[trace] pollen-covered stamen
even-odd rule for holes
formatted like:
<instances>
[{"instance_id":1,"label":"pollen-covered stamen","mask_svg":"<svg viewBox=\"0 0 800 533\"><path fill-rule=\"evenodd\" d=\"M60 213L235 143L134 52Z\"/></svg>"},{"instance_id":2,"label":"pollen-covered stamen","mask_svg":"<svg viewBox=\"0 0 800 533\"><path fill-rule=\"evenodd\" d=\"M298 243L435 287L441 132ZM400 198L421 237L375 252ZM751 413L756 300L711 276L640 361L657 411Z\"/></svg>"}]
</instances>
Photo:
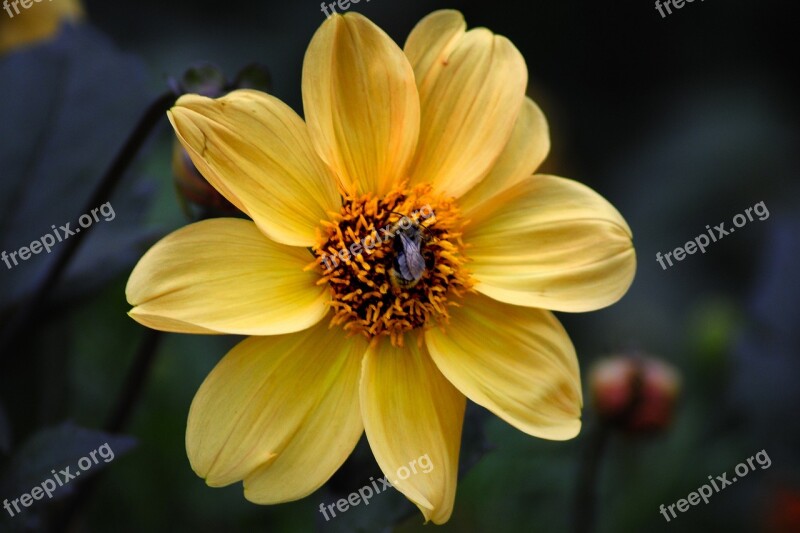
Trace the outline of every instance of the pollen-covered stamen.
<instances>
[{"instance_id":1,"label":"pollen-covered stamen","mask_svg":"<svg viewBox=\"0 0 800 533\"><path fill-rule=\"evenodd\" d=\"M368 337L389 336L394 344L403 345L403 334L423 326L446 323L449 318L448 307L455 304L473 285L463 265L466 260L461 239L463 221L455 203L450 199L434 194L429 185L422 185L410 190L398 189L381 198L369 194L356 198L346 198L340 213L324 225L318 243L313 249L317 259L308 267L318 269L322 275L319 284L328 283L332 295L331 306L334 312L332 323L351 333Z\"/></svg>"}]
</instances>

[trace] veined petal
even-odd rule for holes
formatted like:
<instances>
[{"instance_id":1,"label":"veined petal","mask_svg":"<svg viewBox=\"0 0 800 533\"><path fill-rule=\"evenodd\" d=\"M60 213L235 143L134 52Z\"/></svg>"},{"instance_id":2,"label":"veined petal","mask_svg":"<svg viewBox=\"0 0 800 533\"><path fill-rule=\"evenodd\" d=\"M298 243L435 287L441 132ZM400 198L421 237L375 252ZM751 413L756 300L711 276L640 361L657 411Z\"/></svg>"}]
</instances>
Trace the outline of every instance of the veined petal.
<instances>
[{"instance_id":1,"label":"veined petal","mask_svg":"<svg viewBox=\"0 0 800 533\"><path fill-rule=\"evenodd\" d=\"M253 90L237 90L216 100L194 94L182 96L167 114L180 141L203 176L232 203L251 217L267 237L284 244L307 247L314 244L320 221L329 219L328 211L339 212L341 201L334 177L319 158L313 148L306 125L292 109L273 96Z\"/></svg>"},{"instance_id":2,"label":"veined petal","mask_svg":"<svg viewBox=\"0 0 800 533\"><path fill-rule=\"evenodd\" d=\"M579 368L574 348L566 332L554 316L548 311L508 305L482 295L469 295L462 307L452 308L450 322L445 332L438 328L429 329L424 336L432 358L444 376L472 401L488 409L513 426L530 435L553 440L566 440L577 435L581 426L580 417L582 398Z\"/></svg>"},{"instance_id":3,"label":"veined petal","mask_svg":"<svg viewBox=\"0 0 800 533\"><path fill-rule=\"evenodd\" d=\"M545 117L541 110L533 100L526 98L512 133L510 140L486 177L459 199L459 206L467 219L471 218L473 210L479 209L482 204L500 192L531 176L546 158L550 148L549 128Z\"/></svg>"},{"instance_id":4,"label":"veined petal","mask_svg":"<svg viewBox=\"0 0 800 533\"><path fill-rule=\"evenodd\" d=\"M311 256L307 250L275 243L263 235L251 221L237 219L211 219L186 226L170 234L154 245L140 260L131 274L126 289L127 301L135 307L129 313L132 318L146 326L159 330L187 333L224 333L248 335L273 335L303 330L318 322L326 314L329 295L327 287L317 286L318 275L304 270Z\"/></svg>"},{"instance_id":5,"label":"veined petal","mask_svg":"<svg viewBox=\"0 0 800 533\"><path fill-rule=\"evenodd\" d=\"M190 408L186 437L187 453L194 471L211 486L223 486L244 479L245 498L256 503L273 504L302 498L320 487L341 465L354 448L363 430L358 395L361 363L367 347L365 341L358 337L347 339L339 329L329 329L326 324L319 324L308 331L272 337L250 337L233 348L215 367L198 390Z\"/></svg>"},{"instance_id":6,"label":"veined petal","mask_svg":"<svg viewBox=\"0 0 800 533\"><path fill-rule=\"evenodd\" d=\"M527 69L523 57L510 41L483 28L466 31L462 15L458 11L447 10L435 12L421 20L409 36L404 49L414 69L421 104L421 121L418 147L411 170L411 184L430 182L440 191L459 197L475 185L488 173L508 142L525 96Z\"/></svg>"},{"instance_id":7,"label":"veined petal","mask_svg":"<svg viewBox=\"0 0 800 533\"><path fill-rule=\"evenodd\" d=\"M404 48L405 53L414 68L417 79L418 87L427 81L419 74L435 77L436 73L434 69L436 63L440 63L450 55L466 32L467 25L462 14L458 10L443 9L432 12L419 21L407 38ZM433 83L433 78L426 83Z\"/></svg>"},{"instance_id":8,"label":"veined petal","mask_svg":"<svg viewBox=\"0 0 800 533\"><path fill-rule=\"evenodd\" d=\"M407 347L394 347L388 342L382 342L370 348L364 360L360 389L363 418L367 437L378 464L391 483L420 509L426 519L440 525L448 520L452 512L456 489L461 435L466 399L437 369L426 350L411 341ZM426 456L424 463L432 466L427 473L417 463Z\"/></svg>"},{"instance_id":9,"label":"veined petal","mask_svg":"<svg viewBox=\"0 0 800 533\"><path fill-rule=\"evenodd\" d=\"M419 99L411 67L401 49L378 27L360 14L352 12L343 16L335 15L326 20L314 36L305 55L302 85L304 109L314 143L321 157L336 172L350 194L370 192L382 195L403 180L417 143L419 128Z\"/></svg>"},{"instance_id":10,"label":"veined petal","mask_svg":"<svg viewBox=\"0 0 800 533\"><path fill-rule=\"evenodd\" d=\"M612 205L593 190L575 181L547 175L535 175L497 195L473 212L473 219L464 233L477 290L497 300L516 305L572 312L590 311L613 304L623 296L632 282L635 273L636 263L631 231L624 219Z\"/></svg>"}]
</instances>

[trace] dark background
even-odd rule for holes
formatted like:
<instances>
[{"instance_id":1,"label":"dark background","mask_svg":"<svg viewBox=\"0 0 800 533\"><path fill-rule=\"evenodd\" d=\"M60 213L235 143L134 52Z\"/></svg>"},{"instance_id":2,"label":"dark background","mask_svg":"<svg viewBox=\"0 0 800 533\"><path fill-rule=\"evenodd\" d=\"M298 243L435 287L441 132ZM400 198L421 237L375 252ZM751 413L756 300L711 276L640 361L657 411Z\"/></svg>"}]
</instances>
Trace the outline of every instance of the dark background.
<instances>
[{"instance_id":1,"label":"dark background","mask_svg":"<svg viewBox=\"0 0 800 533\"><path fill-rule=\"evenodd\" d=\"M585 182L612 202L632 226L639 263L636 280L624 300L609 309L581 315L559 315L575 342L584 377L595 359L637 349L671 362L682 375L683 386L673 426L653 437L612 434L597 480L596 531L798 531L778 524L800 513L800 388L800 239L797 9L788 1L696 1L662 19L651 2L442 2L363 0L349 9L367 15L401 45L417 20L437 8L461 9L470 27L484 26L511 39L527 59L530 91L549 119L553 149L542 170ZM302 113L300 91L302 61L308 41L325 18L317 2L112 2L86 1L87 23L108 37L82 31L0 58L0 176L2 203L0 242L5 250L17 249L55 225L78 218L93 187L148 102L193 62L212 61L230 76L254 60L271 68L274 94ZM25 471L32 462L52 467L65 463L54 451L82 441L67 420L89 431L99 430L120 394L144 329L125 316L124 284L133 264L153 240L186 222L175 195L170 167L171 133L165 119L121 188L110 199L118 214L87 241L65 282L53 293L23 342L0 357L0 458L1 498L16 497L44 478ZM207 373L236 339L170 335L162 343L124 436L113 436L120 453L101 476L74 523L85 531L371 531L421 531L422 515L398 494L385 493L325 524L316 508L358 489L377 471L364 445L329 485L300 502L263 508L244 501L240 485L211 490L191 471L184 450L185 420L192 397ZM465 463L452 520L436 530L465 532L566 531L585 509L574 505L577 471L596 421L585 379L585 431L573 442L555 443L533 439L476 409L465 425ZM773 462L667 524L657 506L674 502L763 449ZM666 253L763 200L770 214L664 271L655 261L656 252ZM0 264L0 315L7 324L53 258L38 257L9 272ZM44 529L74 505L68 497L51 506L38 502L19 517L0 519L0 530ZM75 444L79 457L94 446ZM108 440L101 434L91 434L90 442Z\"/></svg>"}]
</instances>

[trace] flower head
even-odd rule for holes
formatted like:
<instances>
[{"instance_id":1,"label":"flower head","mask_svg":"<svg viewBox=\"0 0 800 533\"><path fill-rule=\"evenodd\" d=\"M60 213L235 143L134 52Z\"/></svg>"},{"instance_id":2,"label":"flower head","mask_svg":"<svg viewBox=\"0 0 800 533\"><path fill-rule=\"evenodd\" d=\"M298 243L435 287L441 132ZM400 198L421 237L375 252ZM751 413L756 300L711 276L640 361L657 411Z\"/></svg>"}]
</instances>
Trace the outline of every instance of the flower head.
<instances>
[{"instance_id":1,"label":"flower head","mask_svg":"<svg viewBox=\"0 0 800 533\"><path fill-rule=\"evenodd\" d=\"M26 46L53 37L63 22L80 20L83 16L83 9L80 0L49 0L45 2L29 4L27 8L20 2L5 2L3 6L4 12L0 13L0 55L22 46Z\"/></svg>"},{"instance_id":2,"label":"flower head","mask_svg":"<svg viewBox=\"0 0 800 533\"><path fill-rule=\"evenodd\" d=\"M511 41L481 28L468 31L460 13L448 10L432 13L415 27L402 50L372 22L355 13L329 18L316 33L305 56L302 81L305 121L274 96L248 90L235 91L216 100L194 95L183 96L169 114L174 129L198 169L221 194L253 220L219 219L194 223L167 236L146 253L131 275L126 292L134 320L164 331L250 335L222 359L199 389L188 416L187 449L193 469L213 487L244 480L246 499L265 504L299 499L320 487L342 465L364 431L382 472L434 523L447 522L454 504L462 422L467 397L531 436L560 440L574 437L580 429L581 389L577 358L567 333L549 310L588 311L612 304L626 292L636 270L630 230L620 214L598 194L573 180L533 173L550 150L547 124L538 106L525 96L528 68ZM435 466L429 474L397 478L398 468L423 455Z\"/></svg>"}]
</instances>

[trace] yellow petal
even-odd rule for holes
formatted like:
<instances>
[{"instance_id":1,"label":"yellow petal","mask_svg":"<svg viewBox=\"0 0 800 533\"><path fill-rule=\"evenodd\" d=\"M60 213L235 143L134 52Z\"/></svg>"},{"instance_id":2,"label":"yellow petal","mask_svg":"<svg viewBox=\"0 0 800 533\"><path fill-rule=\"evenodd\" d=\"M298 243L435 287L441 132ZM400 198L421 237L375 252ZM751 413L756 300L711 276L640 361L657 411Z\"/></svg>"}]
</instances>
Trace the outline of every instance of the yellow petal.
<instances>
[{"instance_id":1,"label":"yellow petal","mask_svg":"<svg viewBox=\"0 0 800 533\"><path fill-rule=\"evenodd\" d=\"M444 333L439 327L427 330L425 339L432 358L444 376L472 401L488 409L513 426L530 435L553 440L566 440L577 435L581 426L580 417L582 398L579 368L574 348L566 332L554 316L548 311L504 304L482 295L470 295L460 307L451 309L451 320Z\"/></svg>"},{"instance_id":2,"label":"yellow petal","mask_svg":"<svg viewBox=\"0 0 800 533\"><path fill-rule=\"evenodd\" d=\"M211 486L223 486L244 479L245 498L259 504L273 504L302 498L320 487L341 465L354 448L363 430L359 406L358 389L361 364L367 343L359 338L346 339L340 330L319 324L308 331L272 337L250 337L233 348L215 367L201 386L192 402L187 423L186 446L192 469Z\"/></svg>"},{"instance_id":3,"label":"yellow petal","mask_svg":"<svg viewBox=\"0 0 800 533\"><path fill-rule=\"evenodd\" d=\"M466 23L462 14L456 10L442 9L431 13L418 22L409 35L404 46L404 51L412 65L417 76L417 86L422 86L423 82L427 84L433 83L436 72L434 68L435 64L444 60L450 55L466 32ZM433 76L429 81L423 77L427 74Z\"/></svg>"},{"instance_id":4,"label":"yellow petal","mask_svg":"<svg viewBox=\"0 0 800 533\"><path fill-rule=\"evenodd\" d=\"M389 342L382 342L370 348L364 361L361 383L361 405L365 429L371 448L380 467L390 482L402 493L416 504L426 519L440 525L448 520L452 512L456 490L461 434L466 399L437 369L424 347L420 349L414 341L404 348L393 347Z\"/></svg>"},{"instance_id":5,"label":"yellow petal","mask_svg":"<svg viewBox=\"0 0 800 533\"><path fill-rule=\"evenodd\" d=\"M418 147L411 172L411 184L430 182L439 190L458 197L474 186L487 174L507 143L524 100L527 81L527 69L523 57L510 41L483 28L464 32L465 25L461 14L456 11L436 11L423 19L412 31L405 45L405 51L414 68L421 104L421 121Z\"/></svg>"},{"instance_id":6,"label":"yellow petal","mask_svg":"<svg viewBox=\"0 0 800 533\"><path fill-rule=\"evenodd\" d=\"M294 111L275 97L254 90L237 90L216 100L197 95L185 95L179 99L168 115L180 141L203 176L232 203L251 217L267 236L280 243L297 246L312 246L316 241L316 231L323 219L327 220L329 211L339 211L341 203L335 180L313 149L306 125Z\"/></svg>"},{"instance_id":7,"label":"yellow petal","mask_svg":"<svg viewBox=\"0 0 800 533\"><path fill-rule=\"evenodd\" d=\"M328 288L315 285L319 275L302 270L313 259L307 250L275 243L264 236L251 221L236 219L212 219L189 225L170 234L157 243L142 257L129 278L126 290L127 301L134 306L129 315L145 326L166 331L189 333L224 333L250 335L273 335L303 330L318 322L327 313Z\"/></svg>"},{"instance_id":8,"label":"yellow petal","mask_svg":"<svg viewBox=\"0 0 800 533\"><path fill-rule=\"evenodd\" d=\"M382 30L360 14L352 12L342 16L336 15L326 20L314 36L305 55L302 84L303 99L306 118L316 147L320 155L338 174L350 194L369 192L384 194L406 177L407 168L416 147L419 128L419 100L411 67L402 51Z\"/></svg>"},{"instance_id":9,"label":"yellow petal","mask_svg":"<svg viewBox=\"0 0 800 533\"><path fill-rule=\"evenodd\" d=\"M572 312L590 311L611 305L624 295L632 282L635 273L636 263L630 228L615 208L597 193L578 182L553 176L537 175L526 179L491 199L474 212L472 220L464 234L478 291L500 301L516 305Z\"/></svg>"},{"instance_id":10,"label":"yellow petal","mask_svg":"<svg viewBox=\"0 0 800 533\"><path fill-rule=\"evenodd\" d=\"M550 145L549 129L545 116L533 100L526 98L509 141L488 175L459 199L459 205L466 219L471 218L474 210L479 209L482 204L493 196L531 176L541 164L549 153Z\"/></svg>"},{"instance_id":11,"label":"yellow petal","mask_svg":"<svg viewBox=\"0 0 800 533\"><path fill-rule=\"evenodd\" d=\"M35 7L29 4L27 9L9 0L4 11L0 12L0 55L23 46L33 45L37 42L51 38L55 35L62 23L66 21L76 21L82 19L84 15L81 2L77 0L50 0L38 2L42 0L32 0L37 2Z\"/></svg>"}]
</instances>

